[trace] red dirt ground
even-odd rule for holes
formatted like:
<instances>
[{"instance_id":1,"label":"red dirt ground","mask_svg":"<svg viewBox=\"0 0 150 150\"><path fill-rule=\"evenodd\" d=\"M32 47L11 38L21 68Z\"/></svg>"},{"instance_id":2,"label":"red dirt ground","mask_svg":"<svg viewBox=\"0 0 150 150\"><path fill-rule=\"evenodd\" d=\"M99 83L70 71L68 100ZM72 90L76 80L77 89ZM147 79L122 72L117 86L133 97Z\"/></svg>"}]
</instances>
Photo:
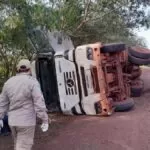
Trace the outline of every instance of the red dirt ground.
<instances>
[{"instance_id":1,"label":"red dirt ground","mask_svg":"<svg viewBox=\"0 0 150 150\"><path fill-rule=\"evenodd\" d=\"M141 77L144 81L145 86L142 97L135 98L135 107L132 111L119 113L115 113L110 117L99 117L83 116L79 117L69 116L68 117L64 116L50 116L53 120L49 130L47 133L43 133L39 130L39 126L37 128L35 140L35 144L33 150L92 150L150 150L150 68L144 68L143 71L142 77ZM0 137L0 150L13 150L11 137Z\"/></svg>"}]
</instances>

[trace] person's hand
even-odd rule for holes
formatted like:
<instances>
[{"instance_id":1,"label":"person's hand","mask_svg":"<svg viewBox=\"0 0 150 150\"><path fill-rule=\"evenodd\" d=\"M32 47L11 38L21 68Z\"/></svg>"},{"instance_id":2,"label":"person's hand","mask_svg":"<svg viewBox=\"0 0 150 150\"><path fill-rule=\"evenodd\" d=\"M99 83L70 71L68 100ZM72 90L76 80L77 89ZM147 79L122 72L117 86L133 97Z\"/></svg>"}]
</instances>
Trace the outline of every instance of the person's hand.
<instances>
[{"instance_id":1,"label":"person's hand","mask_svg":"<svg viewBox=\"0 0 150 150\"><path fill-rule=\"evenodd\" d=\"M48 123L42 123L41 128L43 132L44 132L48 131L49 125Z\"/></svg>"},{"instance_id":2,"label":"person's hand","mask_svg":"<svg viewBox=\"0 0 150 150\"><path fill-rule=\"evenodd\" d=\"M1 131L1 127L2 129L4 125L3 120L0 120L0 129Z\"/></svg>"}]
</instances>

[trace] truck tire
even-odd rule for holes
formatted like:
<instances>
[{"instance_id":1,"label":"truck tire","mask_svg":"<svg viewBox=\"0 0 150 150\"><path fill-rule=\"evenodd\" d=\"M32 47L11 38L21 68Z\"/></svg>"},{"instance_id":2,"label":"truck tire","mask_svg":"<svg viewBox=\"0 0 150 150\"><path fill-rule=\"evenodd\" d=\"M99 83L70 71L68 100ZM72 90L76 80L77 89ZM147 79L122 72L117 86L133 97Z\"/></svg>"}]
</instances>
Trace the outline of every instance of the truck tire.
<instances>
[{"instance_id":1,"label":"truck tire","mask_svg":"<svg viewBox=\"0 0 150 150\"><path fill-rule=\"evenodd\" d=\"M134 100L131 98L127 98L126 100L118 102L114 102L115 111L117 112L121 112L131 110L134 106Z\"/></svg>"},{"instance_id":2,"label":"truck tire","mask_svg":"<svg viewBox=\"0 0 150 150\"><path fill-rule=\"evenodd\" d=\"M129 46L128 51L132 56L139 58L145 59L149 59L150 57L150 51L148 49L142 48L140 49L144 51L143 52L138 50L138 47L137 50L133 50L135 49L130 47Z\"/></svg>"},{"instance_id":3,"label":"truck tire","mask_svg":"<svg viewBox=\"0 0 150 150\"><path fill-rule=\"evenodd\" d=\"M150 59L144 59L135 57L129 53L128 54L128 59L132 64L141 65L146 65L150 64Z\"/></svg>"},{"instance_id":4,"label":"truck tire","mask_svg":"<svg viewBox=\"0 0 150 150\"><path fill-rule=\"evenodd\" d=\"M139 79L136 81L138 81L137 84L133 85L131 85L131 97L140 97L142 93L144 88L144 84L143 80Z\"/></svg>"},{"instance_id":5,"label":"truck tire","mask_svg":"<svg viewBox=\"0 0 150 150\"><path fill-rule=\"evenodd\" d=\"M131 87L131 97L140 97L142 93L143 89L142 87Z\"/></svg>"},{"instance_id":6,"label":"truck tire","mask_svg":"<svg viewBox=\"0 0 150 150\"><path fill-rule=\"evenodd\" d=\"M126 48L125 44L121 43L111 43L113 44L109 44L103 45L103 47L101 49L102 54L103 53L107 53L120 52L125 50Z\"/></svg>"}]
</instances>

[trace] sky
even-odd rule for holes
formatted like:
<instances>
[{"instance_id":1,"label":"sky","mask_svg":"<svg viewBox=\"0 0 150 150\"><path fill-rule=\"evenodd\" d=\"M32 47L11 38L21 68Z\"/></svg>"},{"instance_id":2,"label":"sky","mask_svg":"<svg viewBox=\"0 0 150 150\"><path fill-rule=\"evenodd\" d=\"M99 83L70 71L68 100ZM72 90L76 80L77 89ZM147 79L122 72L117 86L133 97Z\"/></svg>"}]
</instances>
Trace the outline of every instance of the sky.
<instances>
[{"instance_id":1,"label":"sky","mask_svg":"<svg viewBox=\"0 0 150 150\"><path fill-rule=\"evenodd\" d=\"M135 30L135 33L137 33L137 35L144 38L148 48L150 49L150 29L148 30L147 30L143 28L142 28L138 30ZM150 15L150 7L146 7L148 8L145 8L145 13L148 15Z\"/></svg>"},{"instance_id":2,"label":"sky","mask_svg":"<svg viewBox=\"0 0 150 150\"><path fill-rule=\"evenodd\" d=\"M144 38L146 42L148 48L150 48L150 29L148 30L146 30L142 28L139 30L134 32L138 33L136 34L139 36Z\"/></svg>"}]
</instances>

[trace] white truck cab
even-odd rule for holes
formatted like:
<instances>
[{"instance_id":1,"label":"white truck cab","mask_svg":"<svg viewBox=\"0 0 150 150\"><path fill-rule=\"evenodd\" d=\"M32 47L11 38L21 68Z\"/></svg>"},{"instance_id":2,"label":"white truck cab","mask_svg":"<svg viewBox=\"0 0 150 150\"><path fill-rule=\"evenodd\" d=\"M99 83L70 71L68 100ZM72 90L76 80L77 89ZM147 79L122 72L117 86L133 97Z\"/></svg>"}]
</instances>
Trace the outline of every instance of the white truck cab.
<instances>
[{"instance_id":1,"label":"white truck cab","mask_svg":"<svg viewBox=\"0 0 150 150\"><path fill-rule=\"evenodd\" d=\"M33 74L40 82L47 104L47 105L51 103L51 101L54 102L53 97L52 95L55 94L57 98L56 103L61 106L58 106L64 114L73 114L78 115L82 114L93 115L100 113L100 91L97 67L94 59L92 59L92 51L90 45L82 45L84 46L80 46L73 50L62 51L56 52L54 56L50 58L50 56L45 54L40 54L37 57L36 61L33 61L32 66L32 70ZM55 93L51 92L54 87L55 89Z\"/></svg>"},{"instance_id":2,"label":"white truck cab","mask_svg":"<svg viewBox=\"0 0 150 150\"><path fill-rule=\"evenodd\" d=\"M53 33L38 31L42 35L48 39L48 43L44 48L44 44L40 54L38 51L35 61L32 62L32 74L39 80L45 99L48 110L51 112L54 110L61 111L65 114L73 114L78 115L82 114L91 115L95 115L101 113L101 105L100 101L101 95L100 97L99 73L96 60L93 57L93 50L92 44L84 45L74 48L72 42L68 36L61 35L58 33L53 32ZM99 45L97 45L97 49L100 49Z\"/></svg>"}]
</instances>

